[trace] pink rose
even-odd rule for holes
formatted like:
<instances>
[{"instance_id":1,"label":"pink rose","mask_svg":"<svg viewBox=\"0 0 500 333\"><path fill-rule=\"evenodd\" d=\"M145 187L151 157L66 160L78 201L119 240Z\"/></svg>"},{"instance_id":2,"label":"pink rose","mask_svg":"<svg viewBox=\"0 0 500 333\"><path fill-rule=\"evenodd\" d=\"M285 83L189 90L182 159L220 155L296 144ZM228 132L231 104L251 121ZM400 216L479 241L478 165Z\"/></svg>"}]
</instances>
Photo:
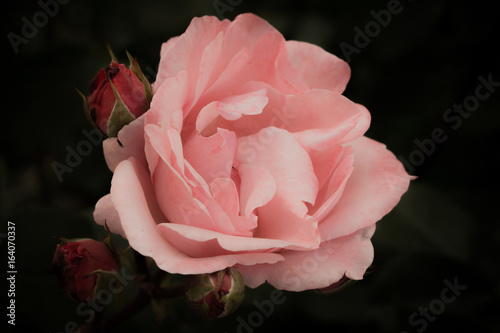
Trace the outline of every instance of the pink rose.
<instances>
[{"instance_id":1,"label":"pink rose","mask_svg":"<svg viewBox=\"0 0 500 333\"><path fill-rule=\"evenodd\" d=\"M162 45L159 69L150 110L121 130L117 137L104 140L105 159L114 173L110 192L97 203L94 218L100 224L107 223L111 230L125 237L135 250L154 259L160 268L171 273L188 274L208 273L235 266L242 275L246 285L253 288L267 281L278 289L297 291L327 287L344 277L359 280L373 261L373 249L370 239L375 230L375 223L392 210L408 187L411 178L397 159L384 145L363 136L370 124L370 113L363 107L342 96L350 75L350 68L344 61L316 46L299 41L285 41L282 35L266 21L252 14L242 14L232 22L211 17L194 18L184 35L172 38Z\"/></svg>"}]
</instances>

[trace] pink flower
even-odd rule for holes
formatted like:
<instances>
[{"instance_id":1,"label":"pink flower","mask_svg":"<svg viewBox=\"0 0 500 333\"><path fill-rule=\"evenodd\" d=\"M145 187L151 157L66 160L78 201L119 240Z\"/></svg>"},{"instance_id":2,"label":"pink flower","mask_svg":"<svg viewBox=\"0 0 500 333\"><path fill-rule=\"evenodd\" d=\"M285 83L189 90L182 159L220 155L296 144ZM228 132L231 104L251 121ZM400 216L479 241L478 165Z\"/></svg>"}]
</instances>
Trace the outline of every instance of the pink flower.
<instances>
[{"instance_id":1,"label":"pink flower","mask_svg":"<svg viewBox=\"0 0 500 333\"><path fill-rule=\"evenodd\" d=\"M344 277L359 280L373 261L373 249L370 239L375 230L375 223L392 210L408 187L411 178L397 159L384 145L363 136L370 124L370 113L363 107L341 95L350 77L350 67L342 60L318 47L304 42L288 41L266 21L252 14L244 14L231 21L208 17L194 18L184 35L172 38L162 45L160 65L150 110L121 130L117 137L104 140L105 159L114 173L110 192L97 203L94 218L100 224L107 223L111 230L125 237L135 250L154 259L160 268L171 273L188 274L209 273L235 266L242 275L246 285L253 288L267 281L278 289L297 291L327 287Z\"/></svg>"}]
</instances>

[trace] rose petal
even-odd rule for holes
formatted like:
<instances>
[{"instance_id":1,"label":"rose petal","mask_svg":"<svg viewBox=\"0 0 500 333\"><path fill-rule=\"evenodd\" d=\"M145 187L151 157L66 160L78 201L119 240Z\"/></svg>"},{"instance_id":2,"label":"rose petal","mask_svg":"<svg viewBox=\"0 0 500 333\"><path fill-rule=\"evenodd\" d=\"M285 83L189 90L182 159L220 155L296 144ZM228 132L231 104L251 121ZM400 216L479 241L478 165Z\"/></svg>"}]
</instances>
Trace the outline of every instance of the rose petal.
<instances>
[{"instance_id":1,"label":"rose petal","mask_svg":"<svg viewBox=\"0 0 500 333\"><path fill-rule=\"evenodd\" d=\"M258 208L259 224L254 236L264 238L280 239L307 247L313 248L319 244L319 236L317 228L317 221L310 216L306 216L307 208L304 202L314 203L318 189L318 182L314 172L310 158L289 132L273 127L269 127L254 135L238 139L238 145L236 159L236 168L242 164L248 164L266 169L276 181L276 192L272 200L264 206ZM245 181L240 173L241 183Z\"/></svg>"},{"instance_id":2,"label":"rose petal","mask_svg":"<svg viewBox=\"0 0 500 333\"><path fill-rule=\"evenodd\" d=\"M173 127L180 132L183 127L183 113L178 114L178 110L183 110L186 99L188 98L189 90L187 82L188 76L185 71L181 71L174 77L164 80L155 93L151 102L150 109L145 115L145 124L152 124L167 128Z\"/></svg>"},{"instance_id":3,"label":"rose petal","mask_svg":"<svg viewBox=\"0 0 500 333\"><path fill-rule=\"evenodd\" d=\"M243 216L250 217L252 213L255 209L268 203L274 196L276 192L276 181L269 171L263 168L249 164L240 164L238 167L238 172L241 180L240 187L240 201L241 213Z\"/></svg>"},{"instance_id":4,"label":"rose petal","mask_svg":"<svg viewBox=\"0 0 500 333\"><path fill-rule=\"evenodd\" d=\"M340 199L342 195L348 180L351 175L354 168L353 167L354 154L352 148L347 146L341 150L339 158L334 165L334 168L324 184L320 189L318 193L316 205L309 210L309 214L315 217L321 223L324 217L330 212Z\"/></svg>"},{"instance_id":5,"label":"rose petal","mask_svg":"<svg viewBox=\"0 0 500 333\"><path fill-rule=\"evenodd\" d=\"M287 41L286 44L289 59L293 66L298 72L304 82L308 84L310 88L317 88L326 89L341 94L345 89L350 77L350 66L343 60L315 45L304 42L294 41Z\"/></svg>"},{"instance_id":6,"label":"rose petal","mask_svg":"<svg viewBox=\"0 0 500 333\"><path fill-rule=\"evenodd\" d=\"M358 105L341 95L325 90L311 89L301 94L287 96L284 113L289 115L289 121L285 128L290 132L294 133L294 137L300 142L302 146L309 147L315 149L323 149L332 144L342 143L347 135L350 135L351 140L364 134L361 130L367 130L364 126L356 127L360 121L366 124L366 113L362 112ZM355 133L352 132L356 129Z\"/></svg>"},{"instance_id":7,"label":"rose petal","mask_svg":"<svg viewBox=\"0 0 500 333\"><path fill-rule=\"evenodd\" d=\"M350 234L356 230L367 227L375 223L392 210L399 201L402 195L407 191L411 177L405 171L404 167L390 151L382 143L363 137L348 144L354 151L354 169L346 184L345 189L339 201L332 210L322 221L319 227L323 241Z\"/></svg>"},{"instance_id":8,"label":"rose petal","mask_svg":"<svg viewBox=\"0 0 500 333\"><path fill-rule=\"evenodd\" d=\"M304 249L282 240L258 238L244 237L229 235L209 230L202 229L187 225L167 223L158 224L158 229L169 242L183 252L195 257L206 257L211 255L203 250L210 251L216 255L240 253L271 252L282 249Z\"/></svg>"},{"instance_id":9,"label":"rose petal","mask_svg":"<svg viewBox=\"0 0 500 333\"><path fill-rule=\"evenodd\" d=\"M240 207L238 191L236 185L232 179L228 178L217 178L211 182L210 186L214 201L228 217L237 232L243 236L251 236L253 235L251 231L257 226L257 221L254 216L248 217L240 216Z\"/></svg>"},{"instance_id":10,"label":"rose petal","mask_svg":"<svg viewBox=\"0 0 500 333\"><path fill-rule=\"evenodd\" d=\"M111 195L109 194L102 197L96 204L95 209L93 214L95 222L103 226L107 226L112 233L118 234L124 237L124 233L120 223L118 212L117 212L111 199Z\"/></svg>"},{"instance_id":11,"label":"rose petal","mask_svg":"<svg viewBox=\"0 0 500 333\"><path fill-rule=\"evenodd\" d=\"M114 172L117 165L122 161L127 159L132 156L136 158L146 165L146 162L144 150L144 126L145 114L124 126L118 133L118 136L109 138L103 141L103 150L106 162L110 170Z\"/></svg>"},{"instance_id":12,"label":"rose petal","mask_svg":"<svg viewBox=\"0 0 500 333\"><path fill-rule=\"evenodd\" d=\"M306 211L304 202L314 203L318 188L318 183L310 158L304 150L293 137L291 134L284 130L273 127L269 127L263 129L256 134L237 139L237 152L235 158L235 165L248 164L266 169L275 179L277 188L276 195L282 197L285 202L289 205L292 212L303 216Z\"/></svg>"},{"instance_id":13,"label":"rose petal","mask_svg":"<svg viewBox=\"0 0 500 333\"><path fill-rule=\"evenodd\" d=\"M175 76L182 71L187 71L190 84L190 91L194 94L199 75L199 66L204 50L221 32L226 30L230 23L229 21L219 21L216 17L210 16L205 16L198 18L194 18L185 32L169 45L164 51L160 61L155 86L160 86L164 80Z\"/></svg>"},{"instance_id":14,"label":"rose petal","mask_svg":"<svg viewBox=\"0 0 500 333\"><path fill-rule=\"evenodd\" d=\"M319 249L308 251L290 251L280 252L286 259L273 265L237 266L238 270L242 275L247 286L255 288L266 281L277 289L295 291L324 288L338 281L344 276L354 280L360 280L373 260L373 248L370 239L374 232L376 226L372 226L359 230L349 235L321 243Z\"/></svg>"},{"instance_id":15,"label":"rose petal","mask_svg":"<svg viewBox=\"0 0 500 333\"><path fill-rule=\"evenodd\" d=\"M111 188L111 195L120 219L123 230L130 245L141 254L153 258L160 269L175 274L197 274L214 272L237 264L250 265L261 263L275 263L282 259L281 255L273 253L253 253L233 255L226 255L203 258L192 258L173 247L158 231L157 223L165 221L156 219L151 215L152 211L158 210L156 203L150 196L154 191L148 172L136 159L132 158L119 164L116 169Z\"/></svg>"},{"instance_id":16,"label":"rose petal","mask_svg":"<svg viewBox=\"0 0 500 333\"><path fill-rule=\"evenodd\" d=\"M184 141L184 154L185 158L191 165L203 178L208 184L216 178L229 178L231 173L236 146L236 135L232 132L220 128L214 135L208 137L204 137L193 132L192 136Z\"/></svg>"}]
</instances>

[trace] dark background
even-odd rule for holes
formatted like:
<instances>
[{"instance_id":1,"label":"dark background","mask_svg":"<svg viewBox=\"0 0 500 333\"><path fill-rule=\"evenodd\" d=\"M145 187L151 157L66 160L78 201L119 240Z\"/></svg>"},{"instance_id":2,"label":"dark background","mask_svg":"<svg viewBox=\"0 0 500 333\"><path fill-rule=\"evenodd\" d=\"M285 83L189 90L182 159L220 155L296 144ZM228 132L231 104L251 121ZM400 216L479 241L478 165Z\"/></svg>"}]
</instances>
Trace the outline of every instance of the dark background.
<instances>
[{"instance_id":1,"label":"dark background","mask_svg":"<svg viewBox=\"0 0 500 333\"><path fill-rule=\"evenodd\" d=\"M448 136L412 173L418 176L397 207L379 223L373 240L378 271L353 286L333 295L325 296L309 292L284 294L286 299L252 331L257 332L280 332L305 328L310 332L424 332L498 332L498 313L500 309L498 196L500 91L496 91L454 130L442 117L447 110L475 93L479 75L500 82L498 47L499 12L487 1L401 1L403 9L358 53L351 54L352 77L345 93L347 97L366 106L372 113L372 124L367 135L385 143L396 155L408 159L419 148L414 141L429 138L434 129L441 128ZM31 332L63 332L65 323L71 321L83 324L86 318L76 314L77 304L63 298L53 277L47 273L57 241L52 236L101 238L92 220L93 206L100 197L108 192L111 175L104 162L101 146L93 146L93 152L59 182L51 166L54 161L64 163L68 147L75 148L85 137L82 131L92 128L83 115L81 100L73 87L88 93L88 83L99 69L110 63L104 40L109 40L118 57L125 62L125 48L137 57L147 75L156 71L161 43L184 32L193 16L216 15L212 1L120 1L72 0L63 6L15 53L8 37L4 38L3 83L0 168L0 233L7 233L7 220L16 224L16 328ZM355 26L362 30L374 19L370 11L386 10L388 1L233 1L241 3L222 15L230 19L243 12L252 12L266 19L288 38L311 42L345 59L340 46L342 42L355 46ZM268 300L273 287L263 286L255 290L247 289L246 300L235 315L212 322L195 319L181 300L171 301L168 317L156 332L238 332L238 318L256 318L254 301ZM11 32L22 36L23 16L33 23L33 15L42 10L36 1L3 2L4 36ZM408 320L421 307L438 306L446 280L468 286L442 313L423 324L413 325ZM117 332L152 332L156 324L148 308L117 328ZM2 277L6 271L7 239L2 238ZM5 306L7 289L0 291Z\"/></svg>"}]
</instances>

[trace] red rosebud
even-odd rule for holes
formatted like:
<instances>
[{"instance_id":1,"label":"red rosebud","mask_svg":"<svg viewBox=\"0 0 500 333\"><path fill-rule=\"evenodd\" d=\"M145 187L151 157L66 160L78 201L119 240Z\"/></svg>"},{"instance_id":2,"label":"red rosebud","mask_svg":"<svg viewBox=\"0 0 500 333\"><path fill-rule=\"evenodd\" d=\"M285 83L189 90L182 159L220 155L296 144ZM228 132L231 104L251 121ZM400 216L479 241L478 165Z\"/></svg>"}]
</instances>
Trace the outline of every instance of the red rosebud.
<instances>
[{"instance_id":1,"label":"red rosebud","mask_svg":"<svg viewBox=\"0 0 500 333\"><path fill-rule=\"evenodd\" d=\"M241 274L234 268L227 268L220 271L208 274L192 275L187 277L185 287L185 296L188 303L197 314L207 319L212 320L216 318L224 317L236 310L244 299L245 291L245 285Z\"/></svg>"},{"instance_id":2,"label":"red rosebud","mask_svg":"<svg viewBox=\"0 0 500 333\"><path fill-rule=\"evenodd\" d=\"M127 51L127 55L130 61L130 65L128 69L124 64L119 64L108 45L112 60L108 67L101 69L89 84L90 92L87 98L77 90L83 99L85 111L89 119L109 137L115 137L121 128L135 119L139 117L149 109L149 104L152 95L151 86L149 82L143 73L137 61Z\"/></svg>"},{"instance_id":3,"label":"red rosebud","mask_svg":"<svg viewBox=\"0 0 500 333\"><path fill-rule=\"evenodd\" d=\"M50 270L50 272L56 275L59 286L69 296L75 299L84 301L95 298L98 275L96 271L103 272L110 272L118 270L118 264L113 253L106 244L92 239L82 239L75 241L65 241L61 244L58 244L55 252Z\"/></svg>"}]
</instances>

